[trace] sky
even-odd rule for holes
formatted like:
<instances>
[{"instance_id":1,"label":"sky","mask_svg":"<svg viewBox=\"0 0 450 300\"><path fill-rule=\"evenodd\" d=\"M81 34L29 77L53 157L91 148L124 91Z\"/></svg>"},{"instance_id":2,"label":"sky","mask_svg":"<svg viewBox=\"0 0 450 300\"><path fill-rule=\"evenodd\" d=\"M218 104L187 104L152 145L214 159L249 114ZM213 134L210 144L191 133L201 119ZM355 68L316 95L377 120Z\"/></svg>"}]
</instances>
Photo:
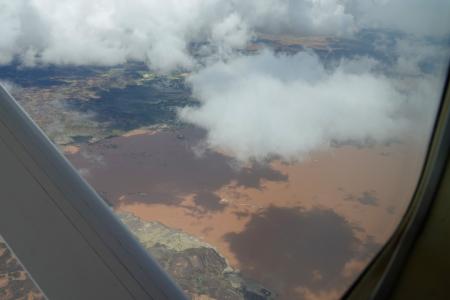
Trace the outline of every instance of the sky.
<instances>
[{"instance_id":1,"label":"sky","mask_svg":"<svg viewBox=\"0 0 450 300\"><path fill-rule=\"evenodd\" d=\"M225 150L239 161L265 160L275 157L285 160L301 160L310 152L328 147L335 141L368 141L386 142L405 136L424 138L430 128L439 97L439 87L444 80L449 50L450 30L450 2L445 0L378 0L368 1L346 0L107 0L100 1L83 0L0 0L0 66L19 62L23 67L36 68L48 65L100 65L111 66L131 61L145 62L151 70L162 73L187 70L190 74L187 81L201 105L179 110L180 119L205 129L208 133L204 146ZM353 56L327 65L313 51L302 51L294 55L278 53L266 48L253 55L243 54L242 50L260 34L300 36L325 36L352 39L365 30L378 32L372 46L392 58L389 64L377 57Z\"/></svg>"}]
</instances>

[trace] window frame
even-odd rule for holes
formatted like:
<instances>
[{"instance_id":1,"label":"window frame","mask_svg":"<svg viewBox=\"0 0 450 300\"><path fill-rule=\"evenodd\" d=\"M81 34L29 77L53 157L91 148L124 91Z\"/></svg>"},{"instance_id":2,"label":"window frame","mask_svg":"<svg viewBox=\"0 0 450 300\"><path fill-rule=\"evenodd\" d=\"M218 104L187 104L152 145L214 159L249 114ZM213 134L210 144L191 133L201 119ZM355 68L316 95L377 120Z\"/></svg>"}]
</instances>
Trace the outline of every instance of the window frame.
<instances>
[{"instance_id":1,"label":"window frame","mask_svg":"<svg viewBox=\"0 0 450 300\"><path fill-rule=\"evenodd\" d=\"M379 300L389 299L393 294L399 283L402 273L427 222L430 218L430 213L437 201L437 195L448 182L444 182L444 175L446 171L450 171L450 166L448 165L450 149L450 66L449 66L443 88L442 97L437 112L426 155L420 176L410 203L402 219L390 238L341 299L356 300L364 299Z\"/></svg>"}]
</instances>

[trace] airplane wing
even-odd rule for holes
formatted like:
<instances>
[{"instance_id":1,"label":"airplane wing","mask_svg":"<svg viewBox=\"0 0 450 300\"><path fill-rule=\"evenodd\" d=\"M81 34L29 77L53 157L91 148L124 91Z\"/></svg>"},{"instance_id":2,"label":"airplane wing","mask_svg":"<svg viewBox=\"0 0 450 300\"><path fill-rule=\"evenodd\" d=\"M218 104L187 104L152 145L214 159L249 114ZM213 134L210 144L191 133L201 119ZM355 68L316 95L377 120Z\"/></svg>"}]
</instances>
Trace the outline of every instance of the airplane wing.
<instances>
[{"instance_id":1,"label":"airplane wing","mask_svg":"<svg viewBox=\"0 0 450 300\"><path fill-rule=\"evenodd\" d=\"M0 232L49 299L59 299L185 299L183 292L148 254L121 223L98 195L79 175L59 151L21 108L7 91L0 85Z\"/></svg>"}]
</instances>

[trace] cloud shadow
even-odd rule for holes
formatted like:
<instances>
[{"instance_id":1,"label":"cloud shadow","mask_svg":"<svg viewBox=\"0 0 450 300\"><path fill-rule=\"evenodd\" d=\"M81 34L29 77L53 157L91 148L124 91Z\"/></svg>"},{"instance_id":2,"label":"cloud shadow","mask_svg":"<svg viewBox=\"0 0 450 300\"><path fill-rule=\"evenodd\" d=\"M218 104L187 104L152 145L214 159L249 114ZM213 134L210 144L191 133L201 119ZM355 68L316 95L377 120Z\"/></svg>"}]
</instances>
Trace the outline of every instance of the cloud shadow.
<instances>
[{"instance_id":1,"label":"cloud shadow","mask_svg":"<svg viewBox=\"0 0 450 300\"><path fill-rule=\"evenodd\" d=\"M231 251L235 254L240 264L241 270L245 275L254 278L283 295L283 298L292 299L299 296L295 289L304 287L314 291L325 291L351 283L342 275L346 263L353 259L359 259L371 254L377 246L371 242L367 245L355 236L354 228L346 219L329 209L315 208L307 211L301 208L282 208L273 206L253 215L242 232L225 234L225 239L229 242Z\"/></svg>"}]
</instances>

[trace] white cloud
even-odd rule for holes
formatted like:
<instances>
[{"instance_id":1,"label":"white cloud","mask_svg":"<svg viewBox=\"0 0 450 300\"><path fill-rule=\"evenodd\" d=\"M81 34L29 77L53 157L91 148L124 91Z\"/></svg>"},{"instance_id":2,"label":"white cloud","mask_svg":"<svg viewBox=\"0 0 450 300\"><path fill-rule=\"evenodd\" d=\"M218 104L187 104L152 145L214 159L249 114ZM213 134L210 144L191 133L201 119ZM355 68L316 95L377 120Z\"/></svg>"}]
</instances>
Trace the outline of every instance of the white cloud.
<instances>
[{"instance_id":1,"label":"white cloud","mask_svg":"<svg viewBox=\"0 0 450 300\"><path fill-rule=\"evenodd\" d=\"M342 0L249 0L245 1L231 0L81 0L0 0L0 35L0 64L10 63L15 56L28 66L39 63L87 65L92 64L114 65L130 60L146 61L152 68L169 71L179 67L192 68L196 63L188 49L192 43L209 42L211 47L228 55L231 49L240 48L251 38L254 31L279 34L316 35L331 35L335 36L350 35L362 27L386 27L422 34L449 34L450 20L447 16L450 9L450 3L444 0L422 1L418 0L366 1Z\"/></svg>"},{"instance_id":2,"label":"white cloud","mask_svg":"<svg viewBox=\"0 0 450 300\"><path fill-rule=\"evenodd\" d=\"M346 12L344 4L340 1L332 0L266 0L257 0L243 1L235 0L230 2L232 2L236 10L251 27L261 32L279 34L296 34L300 33L303 35L341 35L350 34L354 29L354 16Z\"/></svg>"},{"instance_id":3,"label":"white cloud","mask_svg":"<svg viewBox=\"0 0 450 300\"><path fill-rule=\"evenodd\" d=\"M0 3L0 33L1 37L0 46L0 64L5 64L10 62L13 58L16 53L15 45L17 37L20 33L20 21L17 16L20 6L13 2Z\"/></svg>"},{"instance_id":4,"label":"white cloud","mask_svg":"<svg viewBox=\"0 0 450 300\"><path fill-rule=\"evenodd\" d=\"M369 69L355 71L346 61L333 70L326 70L315 54L302 52L294 56L276 56L267 51L255 56L243 56L228 63L219 62L200 71L189 79L194 89L194 94L201 102L201 107L185 108L180 113L181 119L207 129L208 133L207 141L209 146L226 150L241 160L256 159L263 159L276 155L288 160L301 158L306 154L321 147L328 146L332 140L364 140L369 138L381 141L395 137L407 124L406 119L399 119L397 110L408 99L397 90L387 77L374 75ZM359 66L371 66L370 62L362 59Z\"/></svg>"},{"instance_id":5,"label":"white cloud","mask_svg":"<svg viewBox=\"0 0 450 300\"><path fill-rule=\"evenodd\" d=\"M180 68L192 70L190 82L201 103L201 107L184 109L180 114L183 119L208 130L208 145L228 150L241 159L263 159L275 154L286 159L295 159L336 139L362 139L371 138L382 141L393 137L410 125L412 118L419 118L426 124L435 106L422 99L438 99L432 86L441 83L444 75L443 69L424 72L423 68L428 64L445 66L448 55L448 47L444 45L439 49L426 43L425 36L444 37L450 35L450 1L390 0L359 1L355 0L113 0L14 0L0 0L0 64L7 64L17 59L27 66L42 64L111 65L133 60L146 62L152 69L167 72ZM266 51L253 56L241 56L237 50L245 46L256 32L276 34L350 36L362 28L373 28L400 31L408 36L396 41L394 47L380 43L376 46L397 57L393 66L382 66L376 59L363 58L343 60L332 69L326 69L315 54L302 52L292 56L275 55ZM194 47L201 55L201 64L191 52Z\"/></svg>"},{"instance_id":6,"label":"white cloud","mask_svg":"<svg viewBox=\"0 0 450 300\"><path fill-rule=\"evenodd\" d=\"M390 30L394 30L410 34L429 36L448 36L450 33L450 2L447 0L378 0L367 1L353 0L344 0L347 13L355 16L355 21L359 27L376 28L381 28Z\"/></svg>"}]
</instances>

